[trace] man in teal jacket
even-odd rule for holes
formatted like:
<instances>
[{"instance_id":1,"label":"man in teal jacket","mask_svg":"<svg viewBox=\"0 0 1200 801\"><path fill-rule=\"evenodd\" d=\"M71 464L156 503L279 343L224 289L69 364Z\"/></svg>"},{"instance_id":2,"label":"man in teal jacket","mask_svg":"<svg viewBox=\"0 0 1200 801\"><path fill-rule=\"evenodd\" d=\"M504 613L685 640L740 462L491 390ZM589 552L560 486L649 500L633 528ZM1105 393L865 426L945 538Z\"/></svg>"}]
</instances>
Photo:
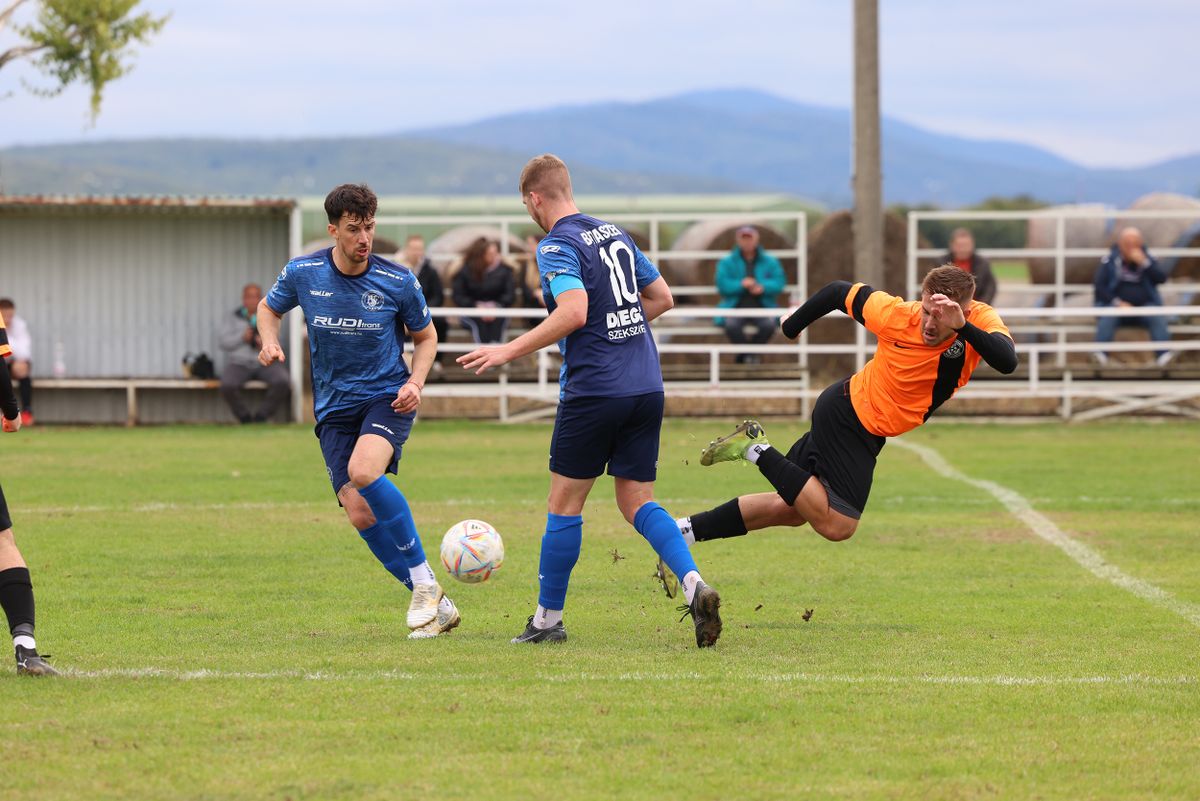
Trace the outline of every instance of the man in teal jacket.
<instances>
[{"instance_id":1,"label":"man in teal jacket","mask_svg":"<svg viewBox=\"0 0 1200 801\"><path fill-rule=\"evenodd\" d=\"M785 276L780 262L761 248L757 229L748 225L736 229L736 247L719 262L716 269L716 287L721 296L719 306L725 308L776 308L778 294L784 290ZM769 341L778 323L777 317L758 318L736 317L714 319L714 324L723 325L730 342L736 344L754 343L761 344ZM761 359L755 354L738 354L737 363L756 363ZM747 328L753 332L747 337Z\"/></svg>"}]
</instances>

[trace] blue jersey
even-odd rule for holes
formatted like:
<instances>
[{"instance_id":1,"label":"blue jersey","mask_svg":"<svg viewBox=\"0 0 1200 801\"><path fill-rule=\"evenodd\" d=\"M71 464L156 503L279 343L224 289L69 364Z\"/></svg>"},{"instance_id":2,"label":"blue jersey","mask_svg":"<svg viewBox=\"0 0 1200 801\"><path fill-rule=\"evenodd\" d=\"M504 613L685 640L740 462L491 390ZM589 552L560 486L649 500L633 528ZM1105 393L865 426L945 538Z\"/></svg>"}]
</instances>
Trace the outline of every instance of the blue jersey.
<instances>
[{"instance_id":1,"label":"blue jersey","mask_svg":"<svg viewBox=\"0 0 1200 801\"><path fill-rule=\"evenodd\" d=\"M319 422L330 412L351 408L382 395L395 393L407 380L410 373L403 359L404 328L417 332L428 326L432 319L417 279L407 268L371 254L366 272L356 276L345 275L334 267L331 248L288 261L266 298L267 305L280 316L298 305L304 312L308 329L315 416Z\"/></svg>"},{"instance_id":2,"label":"blue jersey","mask_svg":"<svg viewBox=\"0 0 1200 801\"><path fill-rule=\"evenodd\" d=\"M556 306L555 298L566 290L583 288L588 296L587 322L558 343L564 360L560 378L561 397L626 397L664 390L656 346L645 321L639 291L660 277L657 268L642 254L628 234L616 226L583 214L573 214L559 220L538 247L537 258L544 296L551 312Z\"/></svg>"}]
</instances>

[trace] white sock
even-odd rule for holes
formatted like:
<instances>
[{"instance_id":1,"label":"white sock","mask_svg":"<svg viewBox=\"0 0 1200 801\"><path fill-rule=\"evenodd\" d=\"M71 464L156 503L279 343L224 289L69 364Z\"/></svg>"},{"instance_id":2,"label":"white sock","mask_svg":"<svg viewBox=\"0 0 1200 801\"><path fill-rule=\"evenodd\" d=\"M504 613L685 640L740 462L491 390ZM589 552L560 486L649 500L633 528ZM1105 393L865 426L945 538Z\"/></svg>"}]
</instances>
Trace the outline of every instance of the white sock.
<instances>
[{"instance_id":1,"label":"white sock","mask_svg":"<svg viewBox=\"0 0 1200 801\"><path fill-rule=\"evenodd\" d=\"M690 546L695 544L696 540L692 526L690 517L681 517L675 521L685 542Z\"/></svg>"},{"instance_id":2,"label":"white sock","mask_svg":"<svg viewBox=\"0 0 1200 801\"><path fill-rule=\"evenodd\" d=\"M563 610L548 610L539 605L534 616L533 625L540 629L551 628L563 620Z\"/></svg>"},{"instance_id":3,"label":"white sock","mask_svg":"<svg viewBox=\"0 0 1200 801\"><path fill-rule=\"evenodd\" d=\"M701 580L700 574L696 571L690 571L680 580L683 587L686 602L690 605L692 601L698 584Z\"/></svg>"},{"instance_id":4,"label":"white sock","mask_svg":"<svg viewBox=\"0 0 1200 801\"><path fill-rule=\"evenodd\" d=\"M427 560L417 567L409 567L410 578L414 585L421 584L437 584L436 578Z\"/></svg>"},{"instance_id":5,"label":"white sock","mask_svg":"<svg viewBox=\"0 0 1200 801\"><path fill-rule=\"evenodd\" d=\"M752 443L747 449L745 456L746 460L753 464L756 464L761 454L771 447L769 443Z\"/></svg>"},{"instance_id":6,"label":"white sock","mask_svg":"<svg viewBox=\"0 0 1200 801\"><path fill-rule=\"evenodd\" d=\"M439 601L438 608L440 612L449 613L453 607L453 605L447 595L443 595Z\"/></svg>"},{"instance_id":7,"label":"white sock","mask_svg":"<svg viewBox=\"0 0 1200 801\"><path fill-rule=\"evenodd\" d=\"M35 639L31 636L22 634L14 636L13 641L14 648L19 647L25 648L31 650L36 650Z\"/></svg>"}]
</instances>

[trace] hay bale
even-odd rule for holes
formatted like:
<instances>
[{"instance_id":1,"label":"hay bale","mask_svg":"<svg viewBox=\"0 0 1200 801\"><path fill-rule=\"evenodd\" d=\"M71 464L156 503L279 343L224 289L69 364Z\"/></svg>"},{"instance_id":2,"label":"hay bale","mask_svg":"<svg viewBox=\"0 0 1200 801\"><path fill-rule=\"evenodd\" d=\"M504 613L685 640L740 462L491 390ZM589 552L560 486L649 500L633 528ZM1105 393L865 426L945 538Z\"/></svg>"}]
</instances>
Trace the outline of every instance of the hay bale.
<instances>
[{"instance_id":1,"label":"hay bale","mask_svg":"<svg viewBox=\"0 0 1200 801\"><path fill-rule=\"evenodd\" d=\"M807 255L808 261L808 286L810 293L835 280L856 281L852 211L844 210L829 214L809 235ZM903 297L906 293L907 228L902 217L887 213L884 217L884 286L875 288ZM850 343L855 340L854 324L847 319L841 322L826 320L809 328L809 342L815 344ZM853 371L853 356L813 356L810 360L811 368L826 381ZM921 259L918 264L918 278L938 263L937 259ZM921 248L931 247L922 237L918 243Z\"/></svg>"},{"instance_id":2,"label":"hay bale","mask_svg":"<svg viewBox=\"0 0 1200 801\"><path fill-rule=\"evenodd\" d=\"M1122 229L1128 226L1136 227L1142 232L1146 245L1150 249L1176 246L1187 231L1200 222L1200 200L1173 193L1152 193L1140 197L1130 206L1130 210L1147 211L1155 211L1196 210L1196 216L1187 218L1137 219L1118 216L1115 221L1112 232L1112 242Z\"/></svg>"},{"instance_id":3,"label":"hay bale","mask_svg":"<svg viewBox=\"0 0 1200 801\"><path fill-rule=\"evenodd\" d=\"M1187 257L1174 257L1163 259L1164 265L1168 270L1172 279L1191 282L1200 281L1200 257L1189 256ZM1175 247L1181 247L1196 248L1200 247L1200 223L1196 223L1182 233L1173 245Z\"/></svg>"},{"instance_id":4,"label":"hay bale","mask_svg":"<svg viewBox=\"0 0 1200 801\"><path fill-rule=\"evenodd\" d=\"M1100 216L1095 218L1067 219L1064 228L1065 248L1097 248L1108 247L1111 243L1111 221L1107 218ZM1028 221L1026 246L1032 248L1055 248L1057 224L1054 219L1035 218ZM1099 260L1091 257L1066 258L1065 265L1065 280L1069 283L1088 283L1092 281ZM1055 259L1051 257L1035 257L1029 259L1029 272L1032 283L1053 284L1055 280ZM1079 204L1052 207L1046 211L1059 210L1083 210L1101 215L1112 211L1111 207L1101 204Z\"/></svg>"},{"instance_id":5,"label":"hay bale","mask_svg":"<svg viewBox=\"0 0 1200 801\"><path fill-rule=\"evenodd\" d=\"M751 225L759 232L761 245L766 249L783 249L795 247L795 242L775 229L750 219L738 220L704 220L693 224L684 230L670 247L672 251L722 250L730 251L735 247L736 230L745 225ZM670 285L687 286L714 286L716 265L720 257L700 259L661 259L659 266ZM797 259L785 258L780 260L789 283L794 283L797 275Z\"/></svg>"}]
</instances>

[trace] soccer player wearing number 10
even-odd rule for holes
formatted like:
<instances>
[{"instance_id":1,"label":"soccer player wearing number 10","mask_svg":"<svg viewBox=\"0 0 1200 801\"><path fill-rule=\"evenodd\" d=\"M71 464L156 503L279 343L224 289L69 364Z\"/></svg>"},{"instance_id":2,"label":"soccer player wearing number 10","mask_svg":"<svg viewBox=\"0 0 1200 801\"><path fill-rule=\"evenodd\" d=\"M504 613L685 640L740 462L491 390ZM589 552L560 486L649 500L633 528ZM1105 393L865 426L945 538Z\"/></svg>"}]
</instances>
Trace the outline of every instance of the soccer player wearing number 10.
<instances>
[{"instance_id":1,"label":"soccer player wearing number 10","mask_svg":"<svg viewBox=\"0 0 1200 801\"><path fill-rule=\"evenodd\" d=\"M646 538L660 557L681 578L687 603L682 609L693 617L698 647L713 646L721 631L718 593L704 583L673 519L653 498L664 401L661 370L648 323L674 305L670 290L656 269L621 228L581 213L575 205L567 166L548 153L530 160L520 176L520 191L529 215L547 234L538 247L537 262L550 316L527 333L503 345L483 347L457 358L459 363L479 374L557 342L563 355L560 402L550 448L551 485L539 569L540 594L537 609L514 643L558 642L567 639L562 619L569 578L581 550L583 506L594 482L606 468L614 478L617 504L625 518Z\"/></svg>"}]
</instances>

